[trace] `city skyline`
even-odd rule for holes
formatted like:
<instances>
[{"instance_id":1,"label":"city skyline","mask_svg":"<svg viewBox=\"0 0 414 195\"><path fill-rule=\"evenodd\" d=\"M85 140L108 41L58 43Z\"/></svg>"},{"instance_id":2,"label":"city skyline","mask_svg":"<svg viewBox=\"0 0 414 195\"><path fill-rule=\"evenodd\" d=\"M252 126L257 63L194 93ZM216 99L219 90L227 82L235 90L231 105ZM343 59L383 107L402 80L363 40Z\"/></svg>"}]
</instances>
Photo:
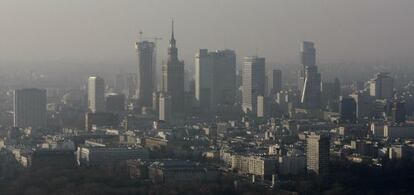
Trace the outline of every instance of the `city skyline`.
<instances>
[{"instance_id":1,"label":"city skyline","mask_svg":"<svg viewBox=\"0 0 414 195\"><path fill-rule=\"evenodd\" d=\"M307 0L213 0L209 1L167 0L77 0L65 1L39 0L35 2L0 0L0 194L106 194L110 195L163 194L231 195L248 194L414 194L412 183L414 172L414 61L414 26L411 21L410 2L382 0L349 1Z\"/></svg>"},{"instance_id":2,"label":"city skyline","mask_svg":"<svg viewBox=\"0 0 414 195\"><path fill-rule=\"evenodd\" d=\"M355 63L376 63L385 61L399 63L413 61L411 54L414 50L409 38L414 31L409 19L410 15L408 8L414 3L405 1L391 2L382 0L359 2L357 9L353 9L353 3L338 3L319 0L310 2L302 1L284 1L266 2L234 1L186 2L179 0L166 2L160 1L125 2L101 1L97 4L95 0L84 1L56 2L45 0L43 4L27 2L27 7L15 1L5 0L0 3L0 13L10 17L0 17L3 30L0 39L0 63L27 65L28 61L52 65L61 62L77 64L95 64L108 65L120 64L124 66L134 64L135 57L132 43L138 39L140 29L144 32L144 37L162 37L158 48L165 48L168 43L168 34L165 28L171 18L175 18L184 61L190 63L195 52L200 48L218 49L223 48L233 49L241 56L248 56L256 54L266 57L269 63L288 64L297 64L297 55L292 55L301 41L308 40L318 43L321 63L347 62L350 58ZM194 13L196 5L215 9L214 16L202 9L199 13L200 18L185 17L185 15ZM264 11L254 16L241 14L250 8ZM158 60L165 59L167 55L165 51L159 50ZM391 10L393 14L377 14L386 12ZM348 10L352 10L353 15L347 15ZM226 27L231 22L234 28ZM150 7L145 11L140 7ZM171 10L182 10L182 12L175 12ZM375 7L376 12L369 11ZM116 16L116 12L124 13ZM151 21L144 19L153 17ZM234 7L233 11L228 7ZM30 18L27 22L24 18ZM21 52L27 55L21 56Z\"/></svg>"}]
</instances>

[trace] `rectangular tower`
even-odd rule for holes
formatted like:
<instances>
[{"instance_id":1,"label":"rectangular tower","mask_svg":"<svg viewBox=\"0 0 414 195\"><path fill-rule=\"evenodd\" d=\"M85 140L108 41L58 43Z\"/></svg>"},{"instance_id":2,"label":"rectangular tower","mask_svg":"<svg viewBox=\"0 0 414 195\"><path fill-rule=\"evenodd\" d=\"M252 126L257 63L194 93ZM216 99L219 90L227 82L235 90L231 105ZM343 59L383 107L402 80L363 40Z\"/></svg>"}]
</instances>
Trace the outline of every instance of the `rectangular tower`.
<instances>
[{"instance_id":1,"label":"rectangular tower","mask_svg":"<svg viewBox=\"0 0 414 195\"><path fill-rule=\"evenodd\" d=\"M220 105L231 105L235 103L236 87L236 56L234 51L230 50L220 50L209 52L205 49L200 49L199 53L196 54L195 69L195 96L202 110L206 111L213 110Z\"/></svg>"},{"instance_id":2,"label":"rectangular tower","mask_svg":"<svg viewBox=\"0 0 414 195\"><path fill-rule=\"evenodd\" d=\"M244 60L242 80L243 80L242 104L243 111L247 113L248 111L255 113L257 112L257 96L265 96L265 58L260 58L256 56L251 57L245 57Z\"/></svg>"},{"instance_id":3,"label":"rectangular tower","mask_svg":"<svg viewBox=\"0 0 414 195\"><path fill-rule=\"evenodd\" d=\"M138 73L139 77L139 82L137 93L139 100L141 106L150 107L152 106L152 95L156 86L155 83L156 58L155 51L155 43L147 41L136 42L136 47L138 55L139 61Z\"/></svg>"},{"instance_id":4,"label":"rectangular tower","mask_svg":"<svg viewBox=\"0 0 414 195\"><path fill-rule=\"evenodd\" d=\"M103 112L105 109L105 85L104 81L105 80L100 77L96 76L97 77L89 77L88 80L88 107L89 111L94 113L97 112Z\"/></svg>"},{"instance_id":5,"label":"rectangular tower","mask_svg":"<svg viewBox=\"0 0 414 195\"><path fill-rule=\"evenodd\" d=\"M328 134L323 134L317 135L313 133L307 137L307 167L308 171L313 172L319 175L325 175L329 173L329 160L330 142L330 138Z\"/></svg>"},{"instance_id":6,"label":"rectangular tower","mask_svg":"<svg viewBox=\"0 0 414 195\"><path fill-rule=\"evenodd\" d=\"M38 89L22 89L20 90L15 90L14 95L14 126L24 128L30 127L35 128L39 128L46 127L47 114L46 109L47 98L46 97L46 90Z\"/></svg>"}]
</instances>

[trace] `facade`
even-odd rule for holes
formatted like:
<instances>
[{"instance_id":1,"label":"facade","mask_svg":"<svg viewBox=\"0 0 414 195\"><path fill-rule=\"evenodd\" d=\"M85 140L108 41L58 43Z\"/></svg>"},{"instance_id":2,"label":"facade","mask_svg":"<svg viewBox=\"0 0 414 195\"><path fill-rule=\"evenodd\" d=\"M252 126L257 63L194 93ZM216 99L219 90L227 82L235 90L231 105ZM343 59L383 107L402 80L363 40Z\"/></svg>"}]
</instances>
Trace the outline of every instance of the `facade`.
<instances>
[{"instance_id":1,"label":"facade","mask_svg":"<svg viewBox=\"0 0 414 195\"><path fill-rule=\"evenodd\" d=\"M158 104L159 103L158 119L162 121L169 121L171 118L171 107L172 109L171 101L171 97L163 93L160 93L159 98Z\"/></svg>"},{"instance_id":2,"label":"facade","mask_svg":"<svg viewBox=\"0 0 414 195\"><path fill-rule=\"evenodd\" d=\"M266 104L264 96L257 96L257 117L263 117L265 116L265 112L267 108L266 109Z\"/></svg>"},{"instance_id":3,"label":"facade","mask_svg":"<svg viewBox=\"0 0 414 195\"><path fill-rule=\"evenodd\" d=\"M321 134L322 135L311 134L307 139L307 170L311 172L313 172L319 175L325 175L329 173L329 159L330 143L330 139L329 135Z\"/></svg>"},{"instance_id":4,"label":"facade","mask_svg":"<svg viewBox=\"0 0 414 195\"><path fill-rule=\"evenodd\" d=\"M272 84L271 89L271 94L275 95L275 94L279 93L282 89L282 71L277 69L272 71L271 84Z\"/></svg>"},{"instance_id":5,"label":"facade","mask_svg":"<svg viewBox=\"0 0 414 195\"><path fill-rule=\"evenodd\" d=\"M320 107L321 99L321 76L317 69L316 62L316 51L314 47L314 43L310 42L303 42L301 46L301 58L303 67L300 78L303 80L303 85L301 93L301 102L304 107L310 109L316 109Z\"/></svg>"},{"instance_id":6,"label":"facade","mask_svg":"<svg viewBox=\"0 0 414 195\"><path fill-rule=\"evenodd\" d=\"M97 112L103 112L105 109L105 84L104 80L100 77L96 76L97 77L89 77L88 80L88 107L89 111L94 113Z\"/></svg>"},{"instance_id":7,"label":"facade","mask_svg":"<svg viewBox=\"0 0 414 195\"><path fill-rule=\"evenodd\" d=\"M123 112L125 109L125 95L121 94L113 93L111 93L106 95L106 109L108 112L112 112L116 113Z\"/></svg>"},{"instance_id":8,"label":"facade","mask_svg":"<svg viewBox=\"0 0 414 195\"><path fill-rule=\"evenodd\" d=\"M335 78L333 82L322 82L322 86L321 90L322 95L321 100L322 98L322 102L321 106L331 111L337 112L339 107L338 106L341 94L341 85L339 79Z\"/></svg>"},{"instance_id":9,"label":"facade","mask_svg":"<svg viewBox=\"0 0 414 195\"><path fill-rule=\"evenodd\" d=\"M393 93L394 82L393 78L388 74L390 73L377 73L374 78L369 81L369 88L370 94L371 96L376 98L377 99L385 99L390 100L393 98L394 92Z\"/></svg>"},{"instance_id":10,"label":"facade","mask_svg":"<svg viewBox=\"0 0 414 195\"><path fill-rule=\"evenodd\" d=\"M306 156L302 155L290 155L288 156L283 156L279 157L278 165L279 163L278 169L278 173L280 173L282 175L296 175L304 173L306 169Z\"/></svg>"},{"instance_id":11,"label":"facade","mask_svg":"<svg viewBox=\"0 0 414 195\"><path fill-rule=\"evenodd\" d=\"M206 49L200 49L195 58L195 96L201 109L205 111L214 110L217 105L230 105L235 102L236 88L236 56L234 51L230 50L219 50L210 52Z\"/></svg>"},{"instance_id":12,"label":"facade","mask_svg":"<svg viewBox=\"0 0 414 195\"><path fill-rule=\"evenodd\" d=\"M350 97L351 97L355 100L357 108L356 114L358 119L363 119L369 117L370 117L371 113L372 102L373 98L367 93L369 92L357 92L350 95Z\"/></svg>"},{"instance_id":13,"label":"facade","mask_svg":"<svg viewBox=\"0 0 414 195\"><path fill-rule=\"evenodd\" d=\"M155 82L156 60L155 43L147 41L136 42L136 47L138 55L139 62L138 73L139 77L138 88L137 92L141 107L142 106L151 107L152 103L152 95L155 90L156 83Z\"/></svg>"},{"instance_id":14,"label":"facade","mask_svg":"<svg viewBox=\"0 0 414 195\"><path fill-rule=\"evenodd\" d=\"M153 162L148 168L149 177L153 183L165 183L169 184L174 183L189 183L198 181L199 182L214 181L217 179L218 173L216 170L209 169L198 165L192 162L187 161L175 160L165 160L161 161Z\"/></svg>"},{"instance_id":15,"label":"facade","mask_svg":"<svg viewBox=\"0 0 414 195\"><path fill-rule=\"evenodd\" d=\"M397 102L393 102L392 107L392 120L393 122L398 124L401 123L405 123L406 121L406 114L405 103L403 102L395 101Z\"/></svg>"},{"instance_id":16,"label":"facade","mask_svg":"<svg viewBox=\"0 0 414 195\"><path fill-rule=\"evenodd\" d=\"M94 113L89 112L85 114L85 129L88 131L90 131L97 127L109 127L113 128L118 127L119 124L118 117L116 114L112 113L108 113L104 112Z\"/></svg>"},{"instance_id":17,"label":"facade","mask_svg":"<svg viewBox=\"0 0 414 195\"><path fill-rule=\"evenodd\" d=\"M176 42L174 34L174 25L172 28L172 32L169 49L168 50L168 57L167 62L163 65L162 70L162 75L163 79L162 90L165 93L169 96L171 96L171 111L174 116L181 115L184 113L184 98L185 94L184 89L184 62L178 59L178 50L176 46Z\"/></svg>"},{"instance_id":18,"label":"facade","mask_svg":"<svg viewBox=\"0 0 414 195\"><path fill-rule=\"evenodd\" d=\"M46 105L47 104L46 91L41 89L23 89L19 90L15 90L14 95L14 126L24 128L30 127L35 128L41 128L46 127L47 116Z\"/></svg>"},{"instance_id":19,"label":"facade","mask_svg":"<svg viewBox=\"0 0 414 195\"><path fill-rule=\"evenodd\" d=\"M243 80L242 103L242 107L244 112L248 112L257 113L257 96L265 96L265 58L260 58L256 56L251 57L245 57L244 60L242 80Z\"/></svg>"},{"instance_id":20,"label":"facade","mask_svg":"<svg viewBox=\"0 0 414 195\"><path fill-rule=\"evenodd\" d=\"M103 147L83 146L79 146L77 152L77 160L79 165L93 166L111 163L114 163L122 161L140 159L144 160L148 158L148 150L144 148L131 148L109 147Z\"/></svg>"},{"instance_id":21,"label":"facade","mask_svg":"<svg viewBox=\"0 0 414 195\"><path fill-rule=\"evenodd\" d=\"M357 107L356 103L354 99L350 97L341 97L340 104L339 112L340 112L341 119L343 122L354 123L356 122L357 114Z\"/></svg>"},{"instance_id":22,"label":"facade","mask_svg":"<svg viewBox=\"0 0 414 195\"><path fill-rule=\"evenodd\" d=\"M250 174L259 176L264 177L268 177L272 175L276 169L276 164L277 160L272 158L261 157L255 156L233 155L232 158L231 165L231 169L236 170L244 174Z\"/></svg>"}]
</instances>

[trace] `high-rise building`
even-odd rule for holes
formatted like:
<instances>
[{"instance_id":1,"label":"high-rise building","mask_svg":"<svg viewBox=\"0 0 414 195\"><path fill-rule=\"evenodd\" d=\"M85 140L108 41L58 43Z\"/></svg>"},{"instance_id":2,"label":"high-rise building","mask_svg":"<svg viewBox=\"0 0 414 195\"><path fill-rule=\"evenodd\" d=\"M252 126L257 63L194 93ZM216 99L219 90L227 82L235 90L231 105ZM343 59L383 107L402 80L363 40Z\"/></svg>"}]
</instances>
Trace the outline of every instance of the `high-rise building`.
<instances>
[{"instance_id":1,"label":"high-rise building","mask_svg":"<svg viewBox=\"0 0 414 195\"><path fill-rule=\"evenodd\" d=\"M35 89L31 88L32 89L27 89L15 90L14 95L14 126L24 128L30 127L35 128L39 128L46 127L47 116L46 107L47 101L46 94L46 90L39 89Z\"/></svg>"},{"instance_id":2,"label":"high-rise building","mask_svg":"<svg viewBox=\"0 0 414 195\"><path fill-rule=\"evenodd\" d=\"M339 109L341 120L341 121L350 123L354 123L356 122L357 114L357 105L355 99L351 97L341 97L340 100L340 105Z\"/></svg>"},{"instance_id":3,"label":"high-rise building","mask_svg":"<svg viewBox=\"0 0 414 195\"><path fill-rule=\"evenodd\" d=\"M257 96L265 96L265 58L260 58L256 56L251 57L245 57L244 60L242 80L243 80L242 103L242 107L244 112L249 112L257 113Z\"/></svg>"},{"instance_id":4,"label":"high-rise building","mask_svg":"<svg viewBox=\"0 0 414 195\"><path fill-rule=\"evenodd\" d=\"M271 84L272 82L271 94L275 95L276 94L282 90L282 71L277 69L272 71Z\"/></svg>"},{"instance_id":5,"label":"high-rise building","mask_svg":"<svg viewBox=\"0 0 414 195\"><path fill-rule=\"evenodd\" d=\"M396 101L392 103L392 118L393 122L398 124L401 123L405 123L406 121L406 115L405 104L404 102Z\"/></svg>"},{"instance_id":6,"label":"high-rise building","mask_svg":"<svg viewBox=\"0 0 414 195\"><path fill-rule=\"evenodd\" d=\"M265 115L265 108L266 110L265 100L264 96L257 96L257 117L264 117Z\"/></svg>"},{"instance_id":7,"label":"high-rise building","mask_svg":"<svg viewBox=\"0 0 414 195\"><path fill-rule=\"evenodd\" d=\"M369 88L370 94L371 96L376 98L377 99L383 99L390 100L392 99L394 95L393 88L394 82L393 78L388 74L390 73L377 73L374 78L369 81Z\"/></svg>"},{"instance_id":8,"label":"high-rise building","mask_svg":"<svg viewBox=\"0 0 414 195\"><path fill-rule=\"evenodd\" d=\"M305 78L306 67L309 66L316 66L316 51L314 47L314 43L305 41L301 43L300 59L302 67L299 74L298 87L301 92L303 89Z\"/></svg>"},{"instance_id":9,"label":"high-rise building","mask_svg":"<svg viewBox=\"0 0 414 195\"><path fill-rule=\"evenodd\" d=\"M321 106L326 109L335 112L337 112L339 107L339 101L341 94L341 87L339 79L336 78L333 82L322 82L321 95L322 103L321 101Z\"/></svg>"},{"instance_id":10,"label":"high-rise building","mask_svg":"<svg viewBox=\"0 0 414 195\"><path fill-rule=\"evenodd\" d=\"M139 61L139 66L138 70L139 80L138 90L137 90L139 101L141 106L151 107L152 103L152 95L155 90L155 85L156 87L155 80L156 60L155 47L156 47L154 42L145 41L141 41L136 43L136 47L138 55Z\"/></svg>"},{"instance_id":11,"label":"high-rise building","mask_svg":"<svg viewBox=\"0 0 414 195\"><path fill-rule=\"evenodd\" d=\"M371 110L373 106L373 99L369 94L368 92L364 91L357 91L350 95L355 101L357 106L357 110L356 115L357 113L357 118L360 119L369 118L371 115Z\"/></svg>"},{"instance_id":12,"label":"high-rise building","mask_svg":"<svg viewBox=\"0 0 414 195\"><path fill-rule=\"evenodd\" d=\"M307 170L315 173L319 175L325 175L329 173L329 159L330 143L330 139L329 135L325 134L315 135L317 134L313 133L307 138Z\"/></svg>"},{"instance_id":13,"label":"high-rise building","mask_svg":"<svg viewBox=\"0 0 414 195\"><path fill-rule=\"evenodd\" d=\"M316 109L320 107L321 99L321 76L317 69L316 62L316 51L314 47L314 43L310 42L303 42L301 46L301 57L303 68L301 78L303 78L303 83L301 101L302 105L306 108L311 109Z\"/></svg>"},{"instance_id":14,"label":"high-rise building","mask_svg":"<svg viewBox=\"0 0 414 195\"><path fill-rule=\"evenodd\" d=\"M116 113L123 112L125 109L125 95L121 94L113 93L111 93L106 95L106 109L108 112L112 112Z\"/></svg>"},{"instance_id":15,"label":"high-rise building","mask_svg":"<svg viewBox=\"0 0 414 195\"><path fill-rule=\"evenodd\" d=\"M96 76L94 77L89 77L88 82L88 110L94 113L97 112L103 112L105 109L105 83L103 78Z\"/></svg>"},{"instance_id":16,"label":"high-rise building","mask_svg":"<svg viewBox=\"0 0 414 195\"><path fill-rule=\"evenodd\" d=\"M219 50L210 52L206 49L200 49L196 55L195 66L195 96L202 110L207 111L214 110L215 107L219 105L227 105L235 103L236 83L236 56L234 51L230 50Z\"/></svg>"},{"instance_id":17,"label":"high-rise building","mask_svg":"<svg viewBox=\"0 0 414 195\"><path fill-rule=\"evenodd\" d=\"M184 113L184 108L184 67L184 62L178 59L178 50L176 46L176 42L174 34L174 23L172 26L172 31L169 49L168 50L168 58L166 63L164 64L162 69L163 79L162 91L171 97L171 109L172 115L176 116Z\"/></svg>"},{"instance_id":18,"label":"high-rise building","mask_svg":"<svg viewBox=\"0 0 414 195\"><path fill-rule=\"evenodd\" d=\"M171 106L172 108L171 101L171 97L163 93L160 93L159 96L159 104L158 119L161 121L169 121L171 118Z\"/></svg>"}]
</instances>

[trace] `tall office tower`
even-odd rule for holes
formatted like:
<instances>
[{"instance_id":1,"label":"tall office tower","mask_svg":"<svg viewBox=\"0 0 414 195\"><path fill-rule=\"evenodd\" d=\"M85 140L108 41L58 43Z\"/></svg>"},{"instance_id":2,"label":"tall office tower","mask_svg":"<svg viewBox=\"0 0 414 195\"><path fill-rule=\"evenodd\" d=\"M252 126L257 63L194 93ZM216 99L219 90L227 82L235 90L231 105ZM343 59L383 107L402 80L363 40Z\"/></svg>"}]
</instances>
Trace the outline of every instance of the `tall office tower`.
<instances>
[{"instance_id":1,"label":"tall office tower","mask_svg":"<svg viewBox=\"0 0 414 195\"><path fill-rule=\"evenodd\" d=\"M155 47L156 47L154 42L145 41L141 41L136 43L136 47L138 55L139 61L138 73L139 77L139 83L137 93L139 100L141 106L150 107L152 106L152 95L155 90L155 85L156 87L155 80L156 60Z\"/></svg>"},{"instance_id":2,"label":"tall office tower","mask_svg":"<svg viewBox=\"0 0 414 195\"><path fill-rule=\"evenodd\" d=\"M201 109L207 111L212 110L219 105L230 105L235 102L236 88L236 56L234 51L230 50L219 50L210 52L206 49L200 49L195 58L195 96L199 104Z\"/></svg>"},{"instance_id":3,"label":"tall office tower","mask_svg":"<svg viewBox=\"0 0 414 195\"><path fill-rule=\"evenodd\" d=\"M35 128L39 128L46 127L47 114L46 109L47 100L46 95L46 91L41 89L22 89L20 90L15 90L14 95L14 126L24 128L30 127Z\"/></svg>"},{"instance_id":4,"label":"tall office tower","mask_svg":"<svg viewBox=\"0 0 414 195\"><path fill-rule=\"evenodd\" d=\"M388 74L390 73L377 73L374 78L369 81L370 96L377 98L375 99L383 99L390 100L392 99L394 94L393 89L394 82L393 78Z\"/></svg>"},{"instance_id":5,"label":"tall office tower","mask_svg":"<svg viewBox=\"0 0 414 195\"><path fill-rule=\"evenodd\" d=\"M301 43L301 47L300 58L302 67L299 74L298 87L301 92L303 89L305 79L306 69L307 66L316 66L316 51L314 47L314 43L313 42L309 42L305 41Z\"/></svg>"},{"instance_id":6,"label":"tall office tower","mask_svg":"<svg viewBox=\"0 0 414 195\"><path fill-rule=\"evenodd\" d=\"M301 56L303 68L301 78L303 78L303 83L301 101L302 105L306 108L311 109L316 109L320 107L321 99L321 76L318 71L316 64L316 51L314 47L314 43L310 42L303 42L301 48Z\"/></svg>"},{"instance_id":7,"label":"tall office tower","mask_svg":"<svg viewBox=\"0 0 414 195\"><path fill-rule=\"evenodd\" d=\"M275 70L273 70L272 73L271 81L272 85L271 94L275 95L276 94L282 90L282 71L277 69Z\"/></svg>"},{"instance_id":8,"label":"tall office tower","mask_svg":"<svg viewBox=\"0 0 414 195\"><path fill-rule=\"evenodd\" d=\"M398 124L401 123L405 123L406 121L406 115L405 104L404 102L396 101L394 101L392 107L392 118L393 122Z\"/></svg>"},{"instance_id":9,"label":"tall office tower","mask_svg":"<svg viewBox=\"0 0 414 195\"><path fill-rule=\"evenodd\" d=\"M357 107L357 113L356 111L357 117L358 119L362 119L370 117L371 113L371 109L373 105L373 97L371 97L367 91L358 91L349 95L355 100Z\"/></svg>"},{"instance_id":10,"label":"tall office tower","mask_svg":"<svg viewBox=\"0 0 414 195\"><path fill-rule=\"evenodd\" d=\"M340 100L340 102L339 111L341 119L342 122L353 123L357 122L356 121L357 115L357 107L355 99L351 97L342 97L341 95Z\"/></svg>"},{"instance_id":11,"label":"tall office tower","mask_svg":"<svg viewBox=\"0 0 414 195\"><path fill-rule=\"evenodd\" d=\"M265 92L265 58L260 58L256 56L252 57L245 57L244 60L242 80L243 82L242 101L242 105L243 111L247 113L249 111L256 113L257 111L257 96L264 96Z\"/></svg>"},{"instance_id":12,"label":"tall office tower","mask_svg":"<svg viewBox=\"0 0 414 195\"><path fill-rule=\"evenodd\" d=\"M184 110L184 62L178 59L178 50L176 46L176 42L174 34L174 23L172 26L172 32L169 49L168 50L168 58L166 63L164 64L162 69L163 79L162 91L171 97L171 112L174 116L177 114L183 114Z\"/></svg>"},{"instance_id":13,"label":"tall office tower","mask_svg":"<svg viewBox=\"0 0 414 195\"><path fill-rule=\"evenodd\" d=\"M341 94L341 87L339 79L336 78L333 82L322 82L321 95L322 103L321 101L321 106L326 109L335 112L337 112L339 107L339 102Z\"/></svg>"},{"instance_id":14,"label":"tall office tower","mask_svg":"<svg viewBox=\"0 0 414 195\"><path fill-rule=\"evenodd\" d=\"M113 93L111 93L106 95L106 110L109 112L115 113L119 113L125 111L125 95L121 94Z\"/></svg>"},{"instance_id":15,"label":"tall office tower","mask_svg":"<svg viewBox=\"0 0 414 195\"><path fill-rule=\"evenodd\" d=\"M97 77L89 77L88 82L88 107L89 111L94 113L97 112L103 112L105 109L105 94L104 96L105 90L105 85L104 81L105 80L100 77L96 76Z\"/></svg>"},{"instance_id":16,"label":"tall office tower","mask_svg":"<svg viewBox=\"0 0 414 195\"><path fill-rule=\"evenodd\" d=\"M323 134L317 135L313 133L307 137L307 170L315 173L319 175L327 175L329 172L329 160L330 142L330 138L328 134Z\"/></svg>"}]
</instances>

